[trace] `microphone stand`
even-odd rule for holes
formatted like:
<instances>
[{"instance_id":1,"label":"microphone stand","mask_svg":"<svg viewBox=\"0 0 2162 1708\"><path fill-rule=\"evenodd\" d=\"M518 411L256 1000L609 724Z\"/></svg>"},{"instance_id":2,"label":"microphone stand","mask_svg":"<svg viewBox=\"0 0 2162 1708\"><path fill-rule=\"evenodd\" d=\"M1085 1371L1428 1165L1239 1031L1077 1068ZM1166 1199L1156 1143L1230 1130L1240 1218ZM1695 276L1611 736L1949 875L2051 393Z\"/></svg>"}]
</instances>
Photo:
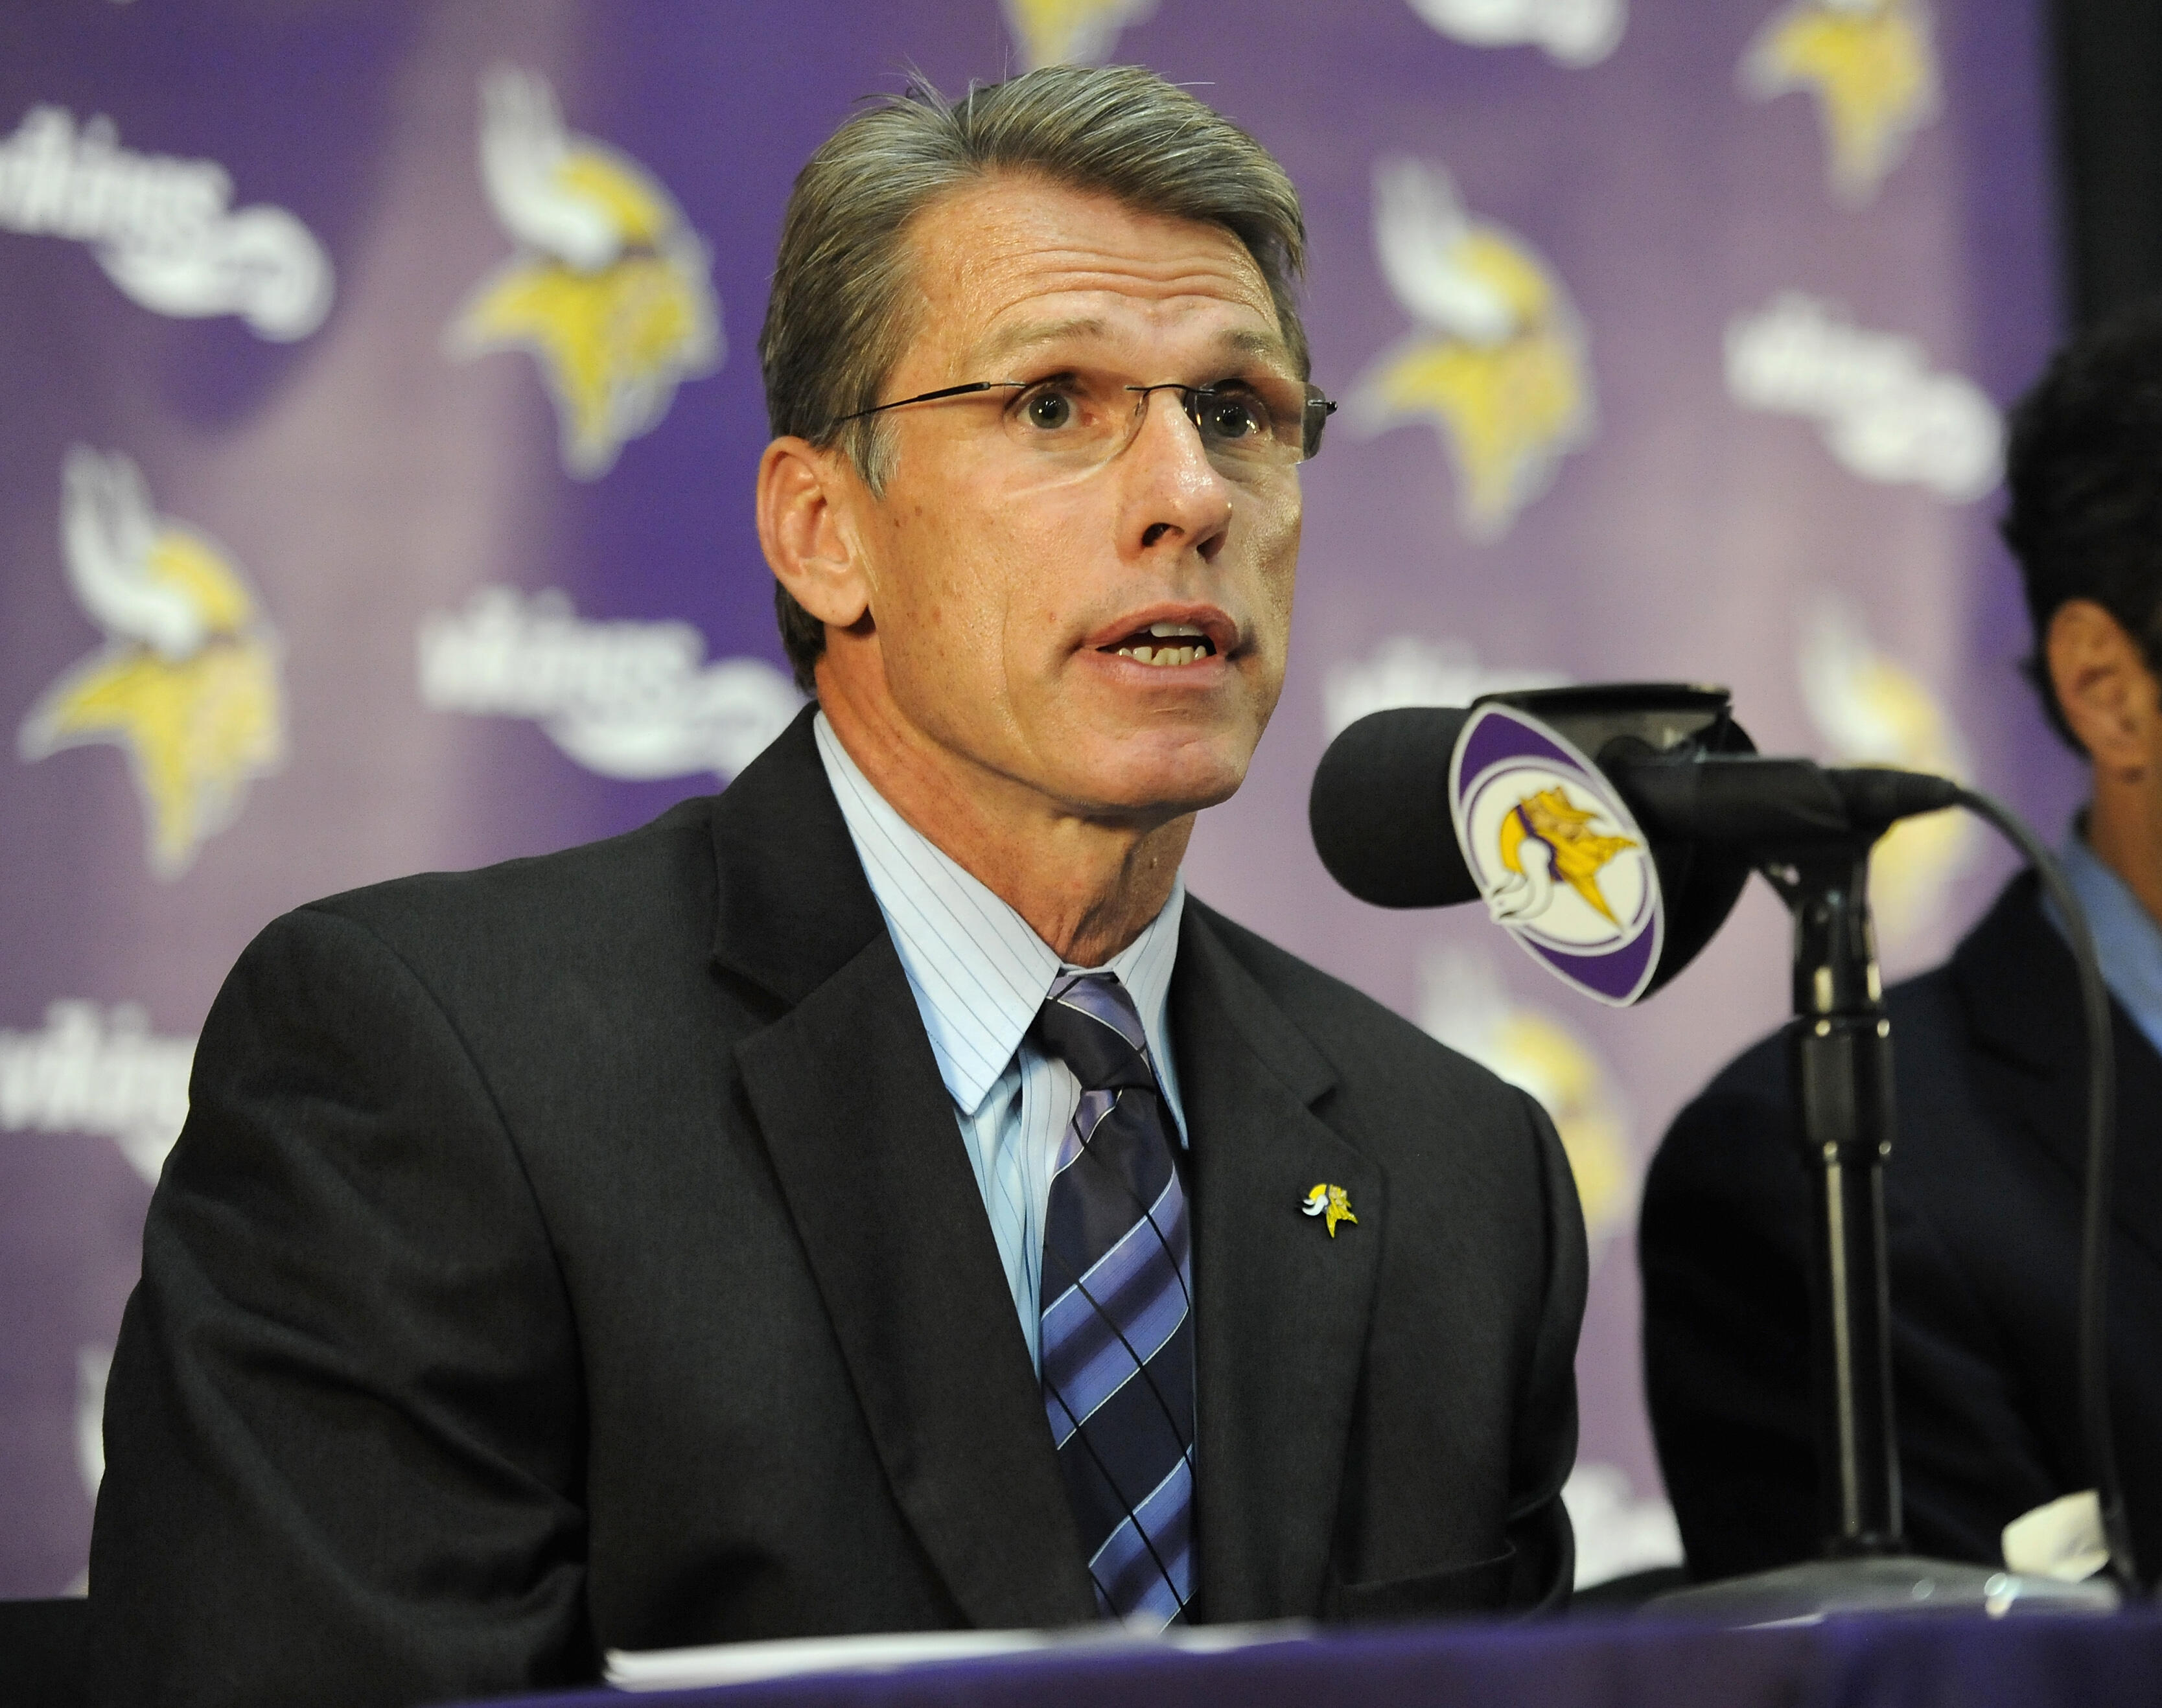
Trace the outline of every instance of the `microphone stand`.
<instances>
[{"instance_id":1,"label":"microphone stand","mask_svg":"<svg viewBox=\"0 0 2162 1708\"><path fill-rule=\"evenodd\" d=\"M1765 871L1794 919L1794 1016L1785 1032L1803 1163L1811 1179L1813 1267L1810 1304L1822 1532L1829 1555L1846 1558L1896 1555L1903 1540L1890 1365L1890 1321L1883 1176L1895 1132L1891 1026L1883 1005L1867 892L1867 849L1817 854Z\"/></svg>"},{"instance_id":2,"label":"microphone stand","mask_svg":"<svg viewBox=\"0 0 2162 1708\"><path fill-rule=\"evenodd\" d=\"M1652 1610L1743 1625L1809 1621L1836 1612L1908 1611L2112 1611L2119 1603L2118 1586L2106 1578L2074 1584L1907 1554L1904 1536L1891 1374L1890 1314L1883 1170L1895 1141L1892 1029L1883 1003L1867 894L1868 853L1883 826L1857 827L1846 840L1812 836L1801 846L1760 852L1758 869L1787 904L1794 921L1793 1008L1785 1034L1801 1157L1812 1184L1813 1259L1810 1302L1823 1559L1668 1593L1648 1604Z\"/></svg>"},{"instance_id":3,"label":"microphone stand","mask_svg":"<svg viewBox=\"0 0 2162 1708\"><path fill-rule=\"evenodd\" d=\"M1613 783L1647 837L1668 909L1664 945L1648 991L1674 977L1717 932L1753 868L1780 894L1794 918L1793 1018L1786 1032L1797 1133L1812 1195L1811 1339L1824 1551L1821 1559L1656 1596L1646 1607L1742 1625L1809 1620L1841 1611L2106 1611L2143 1597L2110 1426L2106 1334L2115 1114L2109 1001L2079 901L2046 847L2002 803L1942 778L1877 766L1839 767L1757 755L1721 688L1675 683L1621 683L1490 694L1469 708L1402 708L1371 713L1339 735L1316 774L1308 809L1318 851L1337 880L1365 901L1397 908L1474 901L1480 888L1459 843L1454 770L1467 723L1489 702L1502 703L1572 744ZM2076 1584L1909 1554L1904 1538L1890 1357L1890 1317L1883 1171L1895 1140L1892 1026L1883 1004L1868 901L1867 864L1873 844L1896 821L1956 807L1982 816L2023 852L2067 926L2088 1038L2087 1149L2079 1316L2082 1437L2109 1553L2108 1575Z\"/></svg>"}]
</instances>

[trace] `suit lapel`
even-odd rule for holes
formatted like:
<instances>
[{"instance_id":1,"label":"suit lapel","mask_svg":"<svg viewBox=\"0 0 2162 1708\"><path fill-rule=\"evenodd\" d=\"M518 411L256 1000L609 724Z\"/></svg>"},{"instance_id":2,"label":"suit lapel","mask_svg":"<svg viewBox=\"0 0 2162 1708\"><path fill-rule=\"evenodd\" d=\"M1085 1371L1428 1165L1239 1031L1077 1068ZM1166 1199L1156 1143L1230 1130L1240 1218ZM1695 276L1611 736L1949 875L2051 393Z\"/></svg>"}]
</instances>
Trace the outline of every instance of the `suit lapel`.
<instances>
[{"instance_id":1,"label":"suit lapel","mask_svg":"<svg viewBox=\"0 0 2162 1708\"><path fill-rule=\"evenodd\" d=\"M747 1094L894 1494L965 1617L981 1627L1050 1626L1093 1618L1095 1607L1032 1369L974 1177L912 995L815 753L807 713L720 800L713 820L719 886L715 958L720 967L794 1005L734 1050Z\"/></svg>"},{"instance_id":2,"label":"suit lapel","mask_svg":"<svg viewBox=\"0 0 2162 1708\"><path fill-rule=\"evenodd\" d=\"M1030 1361L975 1182L910 989L818 761L807 710L715 804L716 969L769 995L778 1017L735 1047L748 1096L896 1499L964 1615L977 1626L1050 1626L1092 1618L1094 1603ZM1198 1512L1202 1609L1213 1622L1313 1613L1321 1603L1387 1213L1381 1171L1312 1112L1334 1084L1334 1071L1227 949L1205 906L1188 901L1172 991L1172 1032L1193 1146L1198 1406ZM1299 1204L1315 1183L1343 1187L1359 1219L1333 1238Z\"/></svg>"},{"instance_id":3,"label":"suit lapel","mask_svg":"<svg viewBox=\"0 0 2162 1708\"><path fill-rule=\"evenodd\" d=\"M1333 1070L1225 948L1204 907L1188 902L1172 992L1172 1035L1193 1145L1196 1272L1199 1588L1202 1608L1212 1622L1313 1614L1321 1603L1387 1212L1382 1173L1311 1112L1334 1082ZM1301 1200L1317 1183L1344 1187L1359 1220L1329 1237L1322 1222L1301 1214Z\"/></svg>"},{"instance_id":4,"label":"suit lapel","mask_svg":"<svg viewBox=\"0 0 2162 1708\"><path fill-rule=\"evenodd\" d=\"M2076 981L2069 950L2040 911L2036 880L2029 874L2014 880L1954 956L1956 981L1970 1027L1981 1046L2008 1069L2004 1077L2021 1125L2077 1182L2086 1178L2086 1054ZM2162 1106L2162 1058L2113 1000L2111 1005L2116 1064L2118 1128L2112 1209L2116 1224L2157 1263L2162 1263L2162 1137L2154 1111Z\"/></svg>"}]
</instances>

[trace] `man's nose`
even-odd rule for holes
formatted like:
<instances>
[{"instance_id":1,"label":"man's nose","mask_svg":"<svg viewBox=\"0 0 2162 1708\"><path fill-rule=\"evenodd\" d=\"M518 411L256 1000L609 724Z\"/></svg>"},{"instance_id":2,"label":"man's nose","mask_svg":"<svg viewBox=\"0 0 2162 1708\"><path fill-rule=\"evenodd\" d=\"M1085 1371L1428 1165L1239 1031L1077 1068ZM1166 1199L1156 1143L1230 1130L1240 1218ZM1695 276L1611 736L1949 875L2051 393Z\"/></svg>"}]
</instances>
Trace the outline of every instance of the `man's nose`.
<instances>
[{"instance_id":1,"label":"man's nose","mask_svg":"<svg viewBox=\"0 0 2162 1708\"><path fill-rule=\"evenodd\" d=\"M1186 393L1167 387L1152 390L1137 399L1140 416L1133 437L1121 459L1129 513L1127 524L1141 549L1147 550L1169 537L1211 559L1223 543L1232 511L1230 484L1208 455L1199 431L1185 408Z\"/></svg>"}]
</instances>

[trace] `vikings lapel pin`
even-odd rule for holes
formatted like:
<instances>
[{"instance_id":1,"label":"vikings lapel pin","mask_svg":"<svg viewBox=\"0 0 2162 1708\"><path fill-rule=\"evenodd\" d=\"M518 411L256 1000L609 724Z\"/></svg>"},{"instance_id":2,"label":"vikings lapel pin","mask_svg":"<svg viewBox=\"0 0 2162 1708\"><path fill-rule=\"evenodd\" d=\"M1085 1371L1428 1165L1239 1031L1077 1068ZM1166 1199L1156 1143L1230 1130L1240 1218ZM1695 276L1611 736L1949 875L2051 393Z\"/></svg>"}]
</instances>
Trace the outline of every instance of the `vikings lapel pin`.
<instances>
[{"instance_id":1,"label":"vikings lapel pin","mask_svg":"<svg viewBox=\"0 0 2162 1708\"><path fill-rule=\"evenodd\" d=\"M1318 1183L1306 1196L1302 1205L1303 1213L1308 1217L1324 1217L1327 1232L1332 1239L1336 1235L1340 1221L1357 1225L1358 1218L1352 1211L1345 1189L1335 1185Z\"/></svg>"}]
</instances>

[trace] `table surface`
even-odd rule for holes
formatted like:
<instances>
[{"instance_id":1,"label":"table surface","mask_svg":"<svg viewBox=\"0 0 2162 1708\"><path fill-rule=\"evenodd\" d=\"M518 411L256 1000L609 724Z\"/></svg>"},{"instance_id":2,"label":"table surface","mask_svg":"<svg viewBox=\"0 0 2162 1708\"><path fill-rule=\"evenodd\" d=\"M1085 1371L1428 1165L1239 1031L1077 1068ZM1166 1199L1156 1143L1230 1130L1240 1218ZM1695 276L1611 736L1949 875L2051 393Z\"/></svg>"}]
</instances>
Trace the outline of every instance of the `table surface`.
<instances>
[{"instance_id":1,"label":"table surface","mask_svg":"<svg viewBox=\"0 0 2162 1708\"><path fill-rule=\"evenodd\" d=\"M1324 1635L1212 1653L1069 1649L874 1672L810 1675L709 1689L626 1695L602 1689L513 1700L553 1708L709 1704L722 1708L1069 1708L1146 1701L1153 1708L1424 1708L1424 1705L1537 1705L1541 1708L1934 1708L2002 1704L2006 1708L2153 1708L2162 1700L2162 1616L2144 1610L2112 1617L1856 1616L1810 1625L1734 1632L1640 1616L1508 1624L1466 1622Z\"/></svg>"}]
</instances>

